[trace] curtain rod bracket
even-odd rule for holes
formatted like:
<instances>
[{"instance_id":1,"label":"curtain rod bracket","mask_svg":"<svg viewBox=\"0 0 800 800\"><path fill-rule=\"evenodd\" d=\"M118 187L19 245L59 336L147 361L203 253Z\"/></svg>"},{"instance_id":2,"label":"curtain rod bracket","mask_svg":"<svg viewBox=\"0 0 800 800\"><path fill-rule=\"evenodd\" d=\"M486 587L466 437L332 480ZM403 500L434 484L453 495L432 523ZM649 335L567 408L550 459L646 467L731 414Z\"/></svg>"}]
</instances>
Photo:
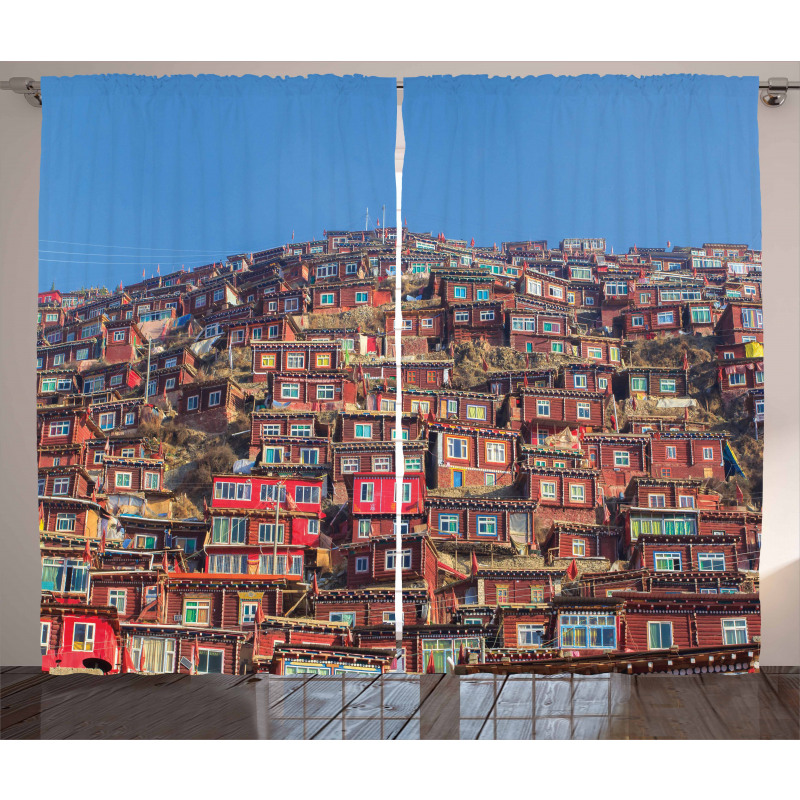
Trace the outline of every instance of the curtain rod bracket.
<instances>
[{"instance_id":1,"label":"curtain rod bracket","mask_svg":"<svg viewBox=\"0 0 800 800\"><path fill-rule=\"evenodd\" d=\"M30 105L37 108L42 108L41 91L41 86L40 81L35 81L30 78L21 78L15 77L5 81L0 81L0 89L10 90L18 94L22 94Z\"/></svg>"},{"instance_id":2,"label":"curtain rod bracket","mask_svg":"<svg viewBox=\"0 0 800 800\"><path fill-rule=\"evenodd\" d=\"M773 107L780 106L785 102L789 86L789 81L785 78L771 78L767 81L767 85L762 91L760 96L762 101L766 106Z\"/></svg>"}]
</instances>

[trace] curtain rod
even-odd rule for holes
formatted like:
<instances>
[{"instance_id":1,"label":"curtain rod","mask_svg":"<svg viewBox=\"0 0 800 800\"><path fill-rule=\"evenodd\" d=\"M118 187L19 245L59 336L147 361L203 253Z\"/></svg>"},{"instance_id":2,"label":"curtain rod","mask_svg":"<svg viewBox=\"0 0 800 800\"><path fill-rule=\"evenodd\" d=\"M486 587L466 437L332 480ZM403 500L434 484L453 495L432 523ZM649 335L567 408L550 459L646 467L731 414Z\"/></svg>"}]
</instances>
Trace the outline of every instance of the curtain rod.
<instances>
[{"instance_id":1,"label":"curtain rod","mask_svg":"<svg viewBox=\"0 0 800 800\"><path fill-rule=\"evenodd\" d=\"M785 78L770 78L766 80L760 80L759 87L762 91L760 96L762 101L765 105L773 107L782 105L786 99L787 91L800 89L800 81L790 81ZM12 78L5 81L0 81L0 90L8 90L23 95L28 103L35 107L42 107L41 88L41 82L28 78ZM398 90L403 90L403 79L398 79L396 86Z\"/></svg>"}]
</instances>

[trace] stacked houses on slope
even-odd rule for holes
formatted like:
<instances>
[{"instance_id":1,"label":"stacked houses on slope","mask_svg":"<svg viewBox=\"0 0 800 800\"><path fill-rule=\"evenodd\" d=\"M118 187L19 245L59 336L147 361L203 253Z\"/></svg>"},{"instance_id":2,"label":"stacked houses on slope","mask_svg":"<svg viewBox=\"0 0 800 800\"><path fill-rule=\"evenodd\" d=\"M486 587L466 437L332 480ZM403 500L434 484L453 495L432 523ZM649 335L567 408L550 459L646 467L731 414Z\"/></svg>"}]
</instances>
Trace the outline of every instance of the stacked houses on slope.
<instances>
[{"instance_id":1,"label":"stacked houses on slope","mask_svg":"<svg viewBox=\"0 0 800 800\"><path fill-rule=\"evenodd\" d=\"M697 400L708 401L695 378L713 362L689 360L682 342L708 342L717 366L716 399L756 435L764 417L760 253L733 243L607 253L604 239L510 242L488 248L406 230L331 231L318 241L290 244L104 291L40 293L37 344L39 533L42 563L41 648L44 669L155 673L377 674L399 668L412 672L484 669L664 671L743 670L757 662L760 633L758 586L761 515L757 497L745 503L740 468L726 432L703 422ZM185 518L187 505L173 491L190 455L161 433L183 427L235 446L240 459L192 488L198 512ZM399 235L405 290L399 374L393 334L394 243ZM631 362L628 350L639 341L679 353L676 363ZM398 566L402 573L403 652L396 651L394 580Z\"/></svg>"}]
</instances>

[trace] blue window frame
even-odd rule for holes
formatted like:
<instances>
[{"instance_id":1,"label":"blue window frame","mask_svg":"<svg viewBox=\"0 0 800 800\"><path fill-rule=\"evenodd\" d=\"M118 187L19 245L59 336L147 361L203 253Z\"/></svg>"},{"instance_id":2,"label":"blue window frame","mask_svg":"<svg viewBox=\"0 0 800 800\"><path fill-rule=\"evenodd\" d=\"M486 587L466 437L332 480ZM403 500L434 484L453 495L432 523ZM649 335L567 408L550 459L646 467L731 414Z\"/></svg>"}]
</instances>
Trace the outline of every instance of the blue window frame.
<instances>
[{"instance_id":1,"label":"blue window frame","mask_svg":"<svg viewBox=\"0 0 800 800\"><path fill-rule=\"evenodd\" d=\"M561 648L584 649L614 649L616 645L616 617L612 615L571 615L563 614L559 616L560 640Z\"/></svg>"},{"instance_id":2,"label":"blue window frame","mask_svg":"<svg viewBox=\"0 0 800 800\"><path fill-rule=\"evenodd\" d=\"M476 515L476 527L477 535L482 536L497 536L497 516L493 515Z\"/></svg>"}]
</instances>

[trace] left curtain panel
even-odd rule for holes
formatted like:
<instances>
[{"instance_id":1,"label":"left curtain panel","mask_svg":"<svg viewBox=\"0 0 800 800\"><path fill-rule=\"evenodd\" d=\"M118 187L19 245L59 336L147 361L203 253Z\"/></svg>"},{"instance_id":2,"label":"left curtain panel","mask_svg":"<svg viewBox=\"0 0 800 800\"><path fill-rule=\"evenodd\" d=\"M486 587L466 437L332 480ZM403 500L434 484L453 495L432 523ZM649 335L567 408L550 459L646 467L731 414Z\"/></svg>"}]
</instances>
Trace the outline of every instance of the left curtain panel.
<instances>
[{"instance_id":1,"label":"left curtain panel","mask_svg":"<svg viewBox=\"0 0 800 800\"><path fill-rule=\"evenodd\" d=\"M293 652L290 632L282 630L278 648L269 634L270 620L295 607L302 617L315 616L318 595L338 570L331 539L347 533L346 490L335 491L331 439L341 412L357 400L353 360L378 346L383 322L375 311L393 255L394 232L383 225L381 210L395 206L396 89L394 79L326 76L303 78L102 75L43 79L37 392L38 494L42 568L41 649L44 669L60 671L192 673L383 671L389 659L354 653L346 618L325 613L319 654Z\"/></svg>"}]
</instances>

